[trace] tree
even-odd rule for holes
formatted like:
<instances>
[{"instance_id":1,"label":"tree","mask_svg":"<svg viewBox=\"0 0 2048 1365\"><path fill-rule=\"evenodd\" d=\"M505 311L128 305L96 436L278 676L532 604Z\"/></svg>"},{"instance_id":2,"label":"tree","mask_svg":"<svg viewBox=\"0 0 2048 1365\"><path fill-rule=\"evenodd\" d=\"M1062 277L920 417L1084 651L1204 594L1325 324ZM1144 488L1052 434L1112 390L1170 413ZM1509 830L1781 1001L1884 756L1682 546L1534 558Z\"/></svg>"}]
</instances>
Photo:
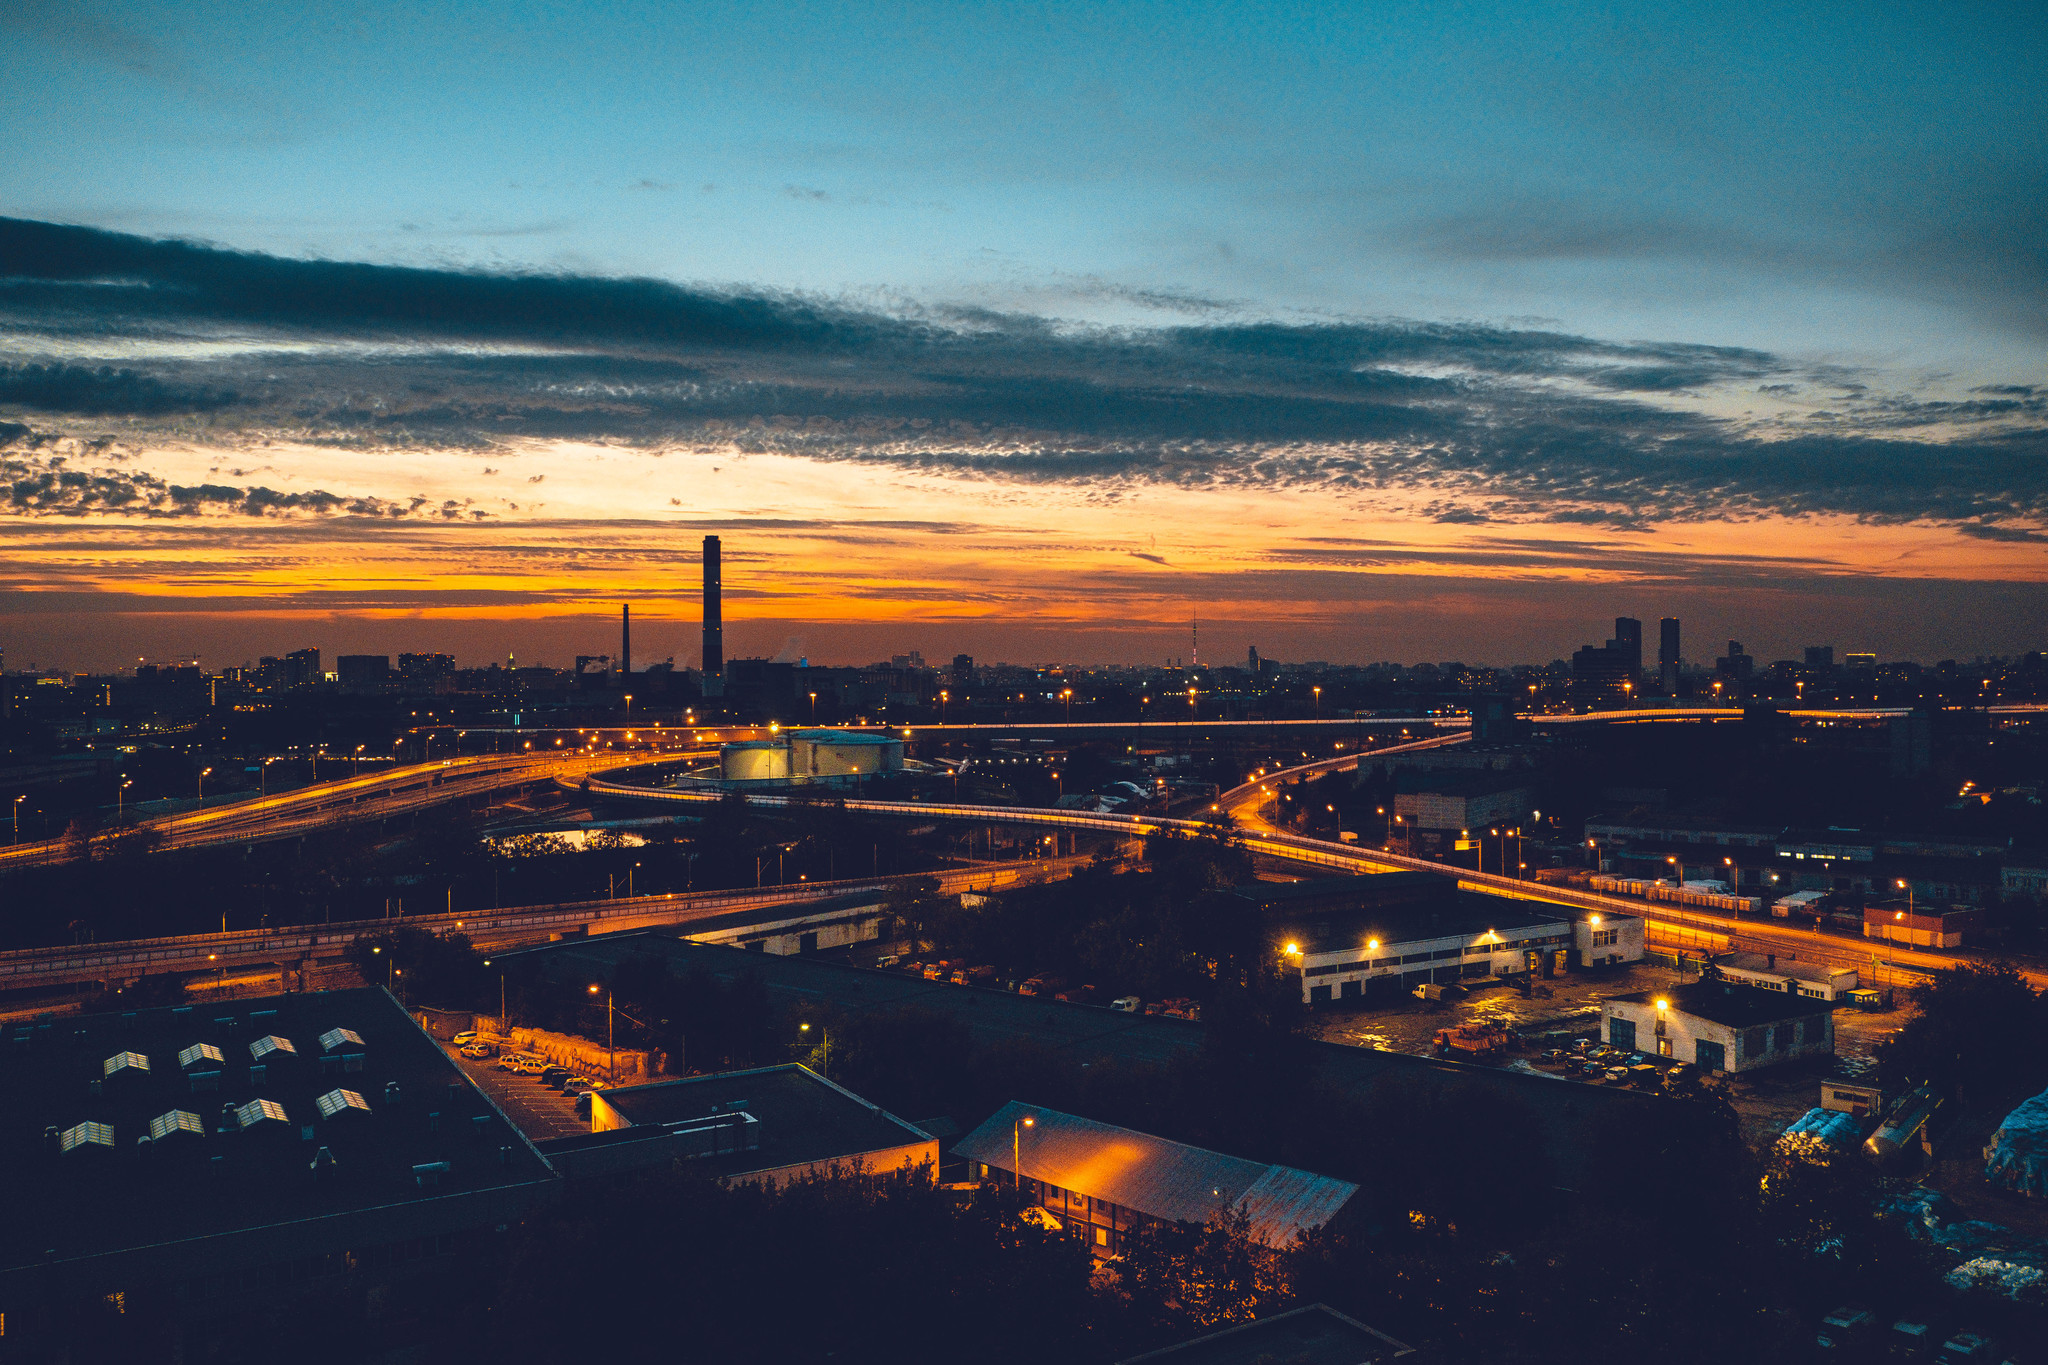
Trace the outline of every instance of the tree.
<instances>
[{"instance_id":1,"label":"tree","mask_svg":"<svg viewBox=\"0 0 2048 1365\"><path fill-rule=\"evenodd\" d=\"M1962 965L1940 973L1911 993L1918 1012L1878 1052L1880 1074L1886 1089L1898 1093L1923 1082L1975 1105L1995 1106L1999 1102L2039 1090L2048 1071L2048 997L2034 991L2018 968L2007 962Z\"/></svg>"}]
</instances>

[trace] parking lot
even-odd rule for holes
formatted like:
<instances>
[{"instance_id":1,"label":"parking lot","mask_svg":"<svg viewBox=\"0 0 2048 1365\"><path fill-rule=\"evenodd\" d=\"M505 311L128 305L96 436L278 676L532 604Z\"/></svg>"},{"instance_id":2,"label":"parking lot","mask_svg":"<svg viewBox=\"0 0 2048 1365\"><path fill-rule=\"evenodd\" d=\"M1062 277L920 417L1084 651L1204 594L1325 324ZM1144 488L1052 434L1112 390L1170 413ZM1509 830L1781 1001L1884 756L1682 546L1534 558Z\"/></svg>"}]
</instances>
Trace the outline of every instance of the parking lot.
<instances>
[{"instance_id":1,"label":"parking lot","mask_svg":"<svg viewBox=\"0 0 2048 1365\"><path fill-rule=\"evenodd\" d=\"M1463 1024L1501 1022L1528 1038L1549 1031L1593 1036L1598 1030L1603 1002L1618 995L1667 987L1692 978L1653 964L1638 964L1609 974L1564 976L1541 982L1538 989L1550 992L1526 997L1509 984L1485 984L1462 1000L1430 1004L1404 996L1382 1001L1319 1006L1313 1018L1317 1035L1326 1041L1420 1055L1433 1055L1436 1030ZM1909 1005L1875 1014L1843 1007L1833 1011L1837 1048L1833 1059L1806 1061L1726 1080L1724 1088L1739 1114L1744 1138L1757 1147L1768 1145L1785 1126L1817 1103L1823 1077L1857 1077L1872 1069L1876 1045L1909 1018ZM1586 1072L1526 1042L1498 1064L1581 1083L1609 1084L1604 1071Z\"/></svg>"},{"instance_id":2,"label":"parking lot","mask_svg":"<svg viewBox=\"0 0 2048 1365\"><path fill-rule=\"evenodd\" d=\"M530 1140L541 1141L590 1132L590 1121L575 1114L573 1097L564 1095L540 1081L538 1077L500 1069L497 1058L474 1059L463 1056L447 1044L443 1045L453 1063L465 1070Z\"/></svg>"}]
</instances>

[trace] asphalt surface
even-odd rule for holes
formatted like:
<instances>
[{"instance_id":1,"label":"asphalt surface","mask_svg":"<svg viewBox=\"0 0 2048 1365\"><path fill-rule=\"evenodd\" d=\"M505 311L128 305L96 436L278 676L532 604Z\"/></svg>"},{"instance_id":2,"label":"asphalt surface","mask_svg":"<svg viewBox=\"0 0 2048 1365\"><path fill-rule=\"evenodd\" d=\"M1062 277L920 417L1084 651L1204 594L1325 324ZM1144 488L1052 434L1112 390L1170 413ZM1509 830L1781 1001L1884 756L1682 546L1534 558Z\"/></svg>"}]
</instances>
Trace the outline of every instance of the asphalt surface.
<instances>
[{"instance_id":1,"label":"asphalt surface","mask_svg":"<svg viewBox=\"0 0 2048 1365\"><path fill-rule=\"evenodd\" d=\"M511 1072L498 1067L498 1058L470 1059L443 1043L451 1061L465 1071L529 1139L536 1142L590 1132L590 1121L574 1114L574 1097L563 1095L534 1076Z\"/></svg>"}]
</instances>

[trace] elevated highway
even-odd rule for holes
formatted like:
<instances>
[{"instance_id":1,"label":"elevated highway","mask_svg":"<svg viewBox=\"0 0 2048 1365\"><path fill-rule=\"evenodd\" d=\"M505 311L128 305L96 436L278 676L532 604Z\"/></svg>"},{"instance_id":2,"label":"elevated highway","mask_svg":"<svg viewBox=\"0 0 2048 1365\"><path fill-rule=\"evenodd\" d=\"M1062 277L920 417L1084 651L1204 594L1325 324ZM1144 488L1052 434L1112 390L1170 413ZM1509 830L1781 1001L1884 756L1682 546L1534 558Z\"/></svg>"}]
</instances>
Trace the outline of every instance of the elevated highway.
<instances>
[{"instance_id":1,"label":"elevated highway","mask_svg":"<svg viewBox=\"0 0 2048 1365\"><path fill-rule=\"evenodd\" d=\"M855 798L844 799L844 808L866 814L931 821L1013 825L1141 837L1162 833L1226 838L1250 852L1293 863L1350 874L1407 870L1451 878L1464 890L1592 912L1631 915L1645 920L1657 942L1707 951L1756 950L1849 967L1906 982L1980 957L1967 951L1932 951L1833 935L1460 868L1385 850L1292 834L1258 820L1252 828L1232 828L1215 821L962 803L877 801ZM1464 735L1446 735L1404 746L1361 751L1276 771L1230 790L1215 804L1237 813L1267 799L1273 786L1402 752L1460 742ZM592 779L562 784L590 796L683 808L721 800L726 793L714 790L644 788ZM770 808L807 804L813 797L749 793L749 804ZM2048 972L2029 971L2036 986L2048 987Z\"/></svg>"},{"instance_id":2,"label":"elevated highway","mask_svg":"<svg viewBox=\"0 0 2048 1365\"><path fill-rule=\"evenodd\" d=\"M944 894L1024 885L1071 870L1086 859L1068 859L978 865L910 875L797 884L754 889L680 893L519 907L471 913L440 913L346 922L0 952L0 991L137 978L147 974L233 973L259 967L289 968L340 957L355 938L406 927L439 933L461 932L485 952L572 937L722 919L739 911L761 910L781 919L809 904L865 893L886 894L925 879L935 880Z\"/></svg>"},{"instance_id":3,"label":"elevated highway","mask_svg":"<svg viewBox=\"0 0 2048 1365\"><path fill-rule=\"evenodd\" d=\"M251 843L301 835L361 821L378 820L440 804L543 783L558 776L640 765L655 759L683 759L708 756L716 751L690 753L579 752L476 756L430 761L312 785L286 792L147 819L94 835L93 850L101 852L142 831L155 836L154 848L164 850ZM0 847L0 871L68 860L78 852L71 841L60 839Z\"/></svg>"}]
</instances>

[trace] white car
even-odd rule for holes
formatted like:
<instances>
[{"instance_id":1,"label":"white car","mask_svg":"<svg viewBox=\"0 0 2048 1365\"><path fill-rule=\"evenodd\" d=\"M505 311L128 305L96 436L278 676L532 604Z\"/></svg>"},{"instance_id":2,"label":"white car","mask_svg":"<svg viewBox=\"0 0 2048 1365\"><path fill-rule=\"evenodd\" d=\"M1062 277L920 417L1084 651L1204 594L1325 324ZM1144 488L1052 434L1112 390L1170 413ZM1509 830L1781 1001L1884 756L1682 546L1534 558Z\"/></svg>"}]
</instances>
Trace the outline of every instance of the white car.
<instances>
[{"instance_id":1,"label":"white car","mask_svg":"<svg viewBox=\"0 0 2048 1365\"><path fill-rule=\"evenodd\" d=\"M457 1032L451 1040L451 1044L458 1049L479 1041L479 1032L473 1031Z\"/></svg>"}]
</instances>

